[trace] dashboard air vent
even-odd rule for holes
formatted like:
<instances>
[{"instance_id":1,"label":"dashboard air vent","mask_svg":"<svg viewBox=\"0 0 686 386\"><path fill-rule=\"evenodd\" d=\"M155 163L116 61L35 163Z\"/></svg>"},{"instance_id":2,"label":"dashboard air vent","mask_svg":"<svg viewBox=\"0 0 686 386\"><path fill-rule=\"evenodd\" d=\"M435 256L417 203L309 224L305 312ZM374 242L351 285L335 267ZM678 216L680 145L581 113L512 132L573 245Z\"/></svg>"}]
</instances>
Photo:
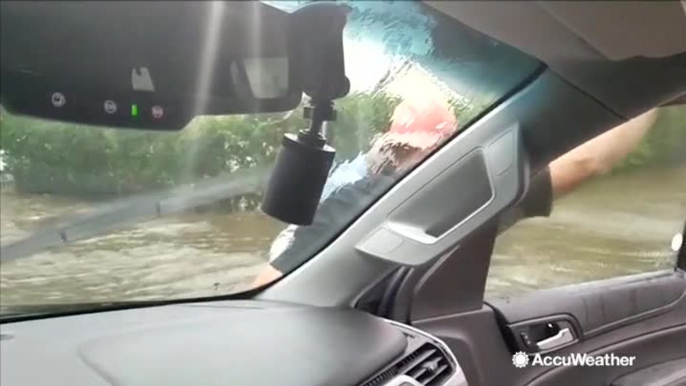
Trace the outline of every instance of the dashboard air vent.
<instances>
[{"instance_id":1,"label":"dashboard air vent","mask_svg":"<svg viewBox=\"0 0 686 386\"><path fill-rule=\"evenodd\" d=\"M414 379L422 385L427 386L442 386L447 379L452 375L453 371L452 366L443 351L439 349L436 345L430 343L426 343L406 357L365 383L364 386L379 386L398 375L405 375Z\"/></svg>"},{"instance_id":2,"label":"dashboard air vent","mask_svg":"<svg viewBox=\"0 0 686 386\"><path fill-rule=\"evenodd\" d=\"M394 366L377 375L369 381L362 386L377 386L384 385L387 381L391 379L397 375L397 368Z\"/></svg>"},{"instance_id":3,"label":"dashboard air vent","mask_svg":"<svg viewBox=\"0 0 686 386\"><path fill-rule=\"evenodd\" d=\"M451 366L446 356L439 348L432 344L424 344L420 348L404 359L399 364L398 373L407 375L413 378L423 385L428 386L438 386L443 384L448 378L452 372Z\"/></svg>"}]
</instances>

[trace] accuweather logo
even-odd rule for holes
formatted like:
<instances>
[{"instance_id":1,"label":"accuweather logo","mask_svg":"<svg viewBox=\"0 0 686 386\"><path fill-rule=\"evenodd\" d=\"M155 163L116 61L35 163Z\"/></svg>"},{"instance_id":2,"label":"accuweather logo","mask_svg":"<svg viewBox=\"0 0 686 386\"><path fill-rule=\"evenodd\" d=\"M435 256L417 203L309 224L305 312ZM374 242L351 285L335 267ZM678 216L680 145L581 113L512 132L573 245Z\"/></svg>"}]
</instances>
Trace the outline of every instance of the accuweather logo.
<instances>
[{"instance_id":1,"label":"accuweather logo","mask_svg":"<svg viewBox=\"0 0 686 386\"><path fill-rule=\"evenodd\" d=\"M529 358L527 354L523 352L518 352L513 355L512 360L513 363L515 367L519 368L523 368L527 366L529 362Z\"/></svg>"},{"instance_id":2,"label":"accuweather logo","mask_svg":"<svg viewBox=\"0 0 686 386\"><path fill-rule=\"evenodd\" d=\"M565 356L543 356L540 354L535 354L532 359L525 352L518 352L513 355L512 360L513 365L518 368L523 368L530 364L532 366L594 366L599 367L610 366L623 367L632 366L636 356L618 356L612 353L608 354L593 356L585 353L581 354L576 353Z\"/></svg>"}]
</instances>

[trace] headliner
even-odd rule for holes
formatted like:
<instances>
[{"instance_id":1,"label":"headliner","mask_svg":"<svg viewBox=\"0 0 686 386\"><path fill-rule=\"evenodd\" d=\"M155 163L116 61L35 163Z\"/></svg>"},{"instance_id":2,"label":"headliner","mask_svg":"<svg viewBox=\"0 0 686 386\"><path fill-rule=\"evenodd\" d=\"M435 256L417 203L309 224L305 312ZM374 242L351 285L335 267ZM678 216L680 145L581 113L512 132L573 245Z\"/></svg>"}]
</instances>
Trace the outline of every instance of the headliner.
<instances>
[{"instance_id":1,"label":"headliner","mask_svg":"<svg viewBox=\"0 0 686 386\"><path fill-rule=\"evenodd\" d=\"M534 2L514 1L424 1L429 5L473 28L537 58L547 64L553 71L619 116L628 119L655 106L670 102L686 94L686 3L679 1L545 1Z\"/></svg>"}]
</instances>

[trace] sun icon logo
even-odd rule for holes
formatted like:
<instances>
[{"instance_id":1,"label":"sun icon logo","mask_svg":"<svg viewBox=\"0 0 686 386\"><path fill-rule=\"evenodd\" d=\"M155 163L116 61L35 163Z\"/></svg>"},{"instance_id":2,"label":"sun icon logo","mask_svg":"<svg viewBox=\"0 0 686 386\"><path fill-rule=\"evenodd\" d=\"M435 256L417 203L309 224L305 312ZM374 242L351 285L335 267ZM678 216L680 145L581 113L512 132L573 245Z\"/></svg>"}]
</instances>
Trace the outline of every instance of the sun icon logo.
<instances>
[{"instance_id":1,"label":"sun icon logo","mask_svg":"<svg viewBox=\"0 0 686 386\"><path fill-rule=\"evenodd\" d=\"M515 353L512 358L512 361L515 367L519 368L523 368L527 366L529 362L529 358L527 354L523 352L519 352Z\"/></svg>"}]
</instances>

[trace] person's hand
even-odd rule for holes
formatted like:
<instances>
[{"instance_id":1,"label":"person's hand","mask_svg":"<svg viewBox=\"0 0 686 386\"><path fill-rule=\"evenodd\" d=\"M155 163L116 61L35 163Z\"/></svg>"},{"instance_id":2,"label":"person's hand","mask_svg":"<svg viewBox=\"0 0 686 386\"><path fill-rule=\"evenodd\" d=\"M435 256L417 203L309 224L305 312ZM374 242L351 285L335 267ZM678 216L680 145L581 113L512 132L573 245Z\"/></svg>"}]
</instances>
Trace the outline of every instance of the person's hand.
<instances>
[{"instance_id":1,"label":"person's hand","mask_svg":"<svg viewBox=\"0 0 686 386\"><path fill-rule=\"evenodd\" d=\"M274 281L282 277L284 275L270 264L269 263L265 268L255 279L252 284L252 288L256 288L261 287Z\"/></svg>"}]
</instances>

